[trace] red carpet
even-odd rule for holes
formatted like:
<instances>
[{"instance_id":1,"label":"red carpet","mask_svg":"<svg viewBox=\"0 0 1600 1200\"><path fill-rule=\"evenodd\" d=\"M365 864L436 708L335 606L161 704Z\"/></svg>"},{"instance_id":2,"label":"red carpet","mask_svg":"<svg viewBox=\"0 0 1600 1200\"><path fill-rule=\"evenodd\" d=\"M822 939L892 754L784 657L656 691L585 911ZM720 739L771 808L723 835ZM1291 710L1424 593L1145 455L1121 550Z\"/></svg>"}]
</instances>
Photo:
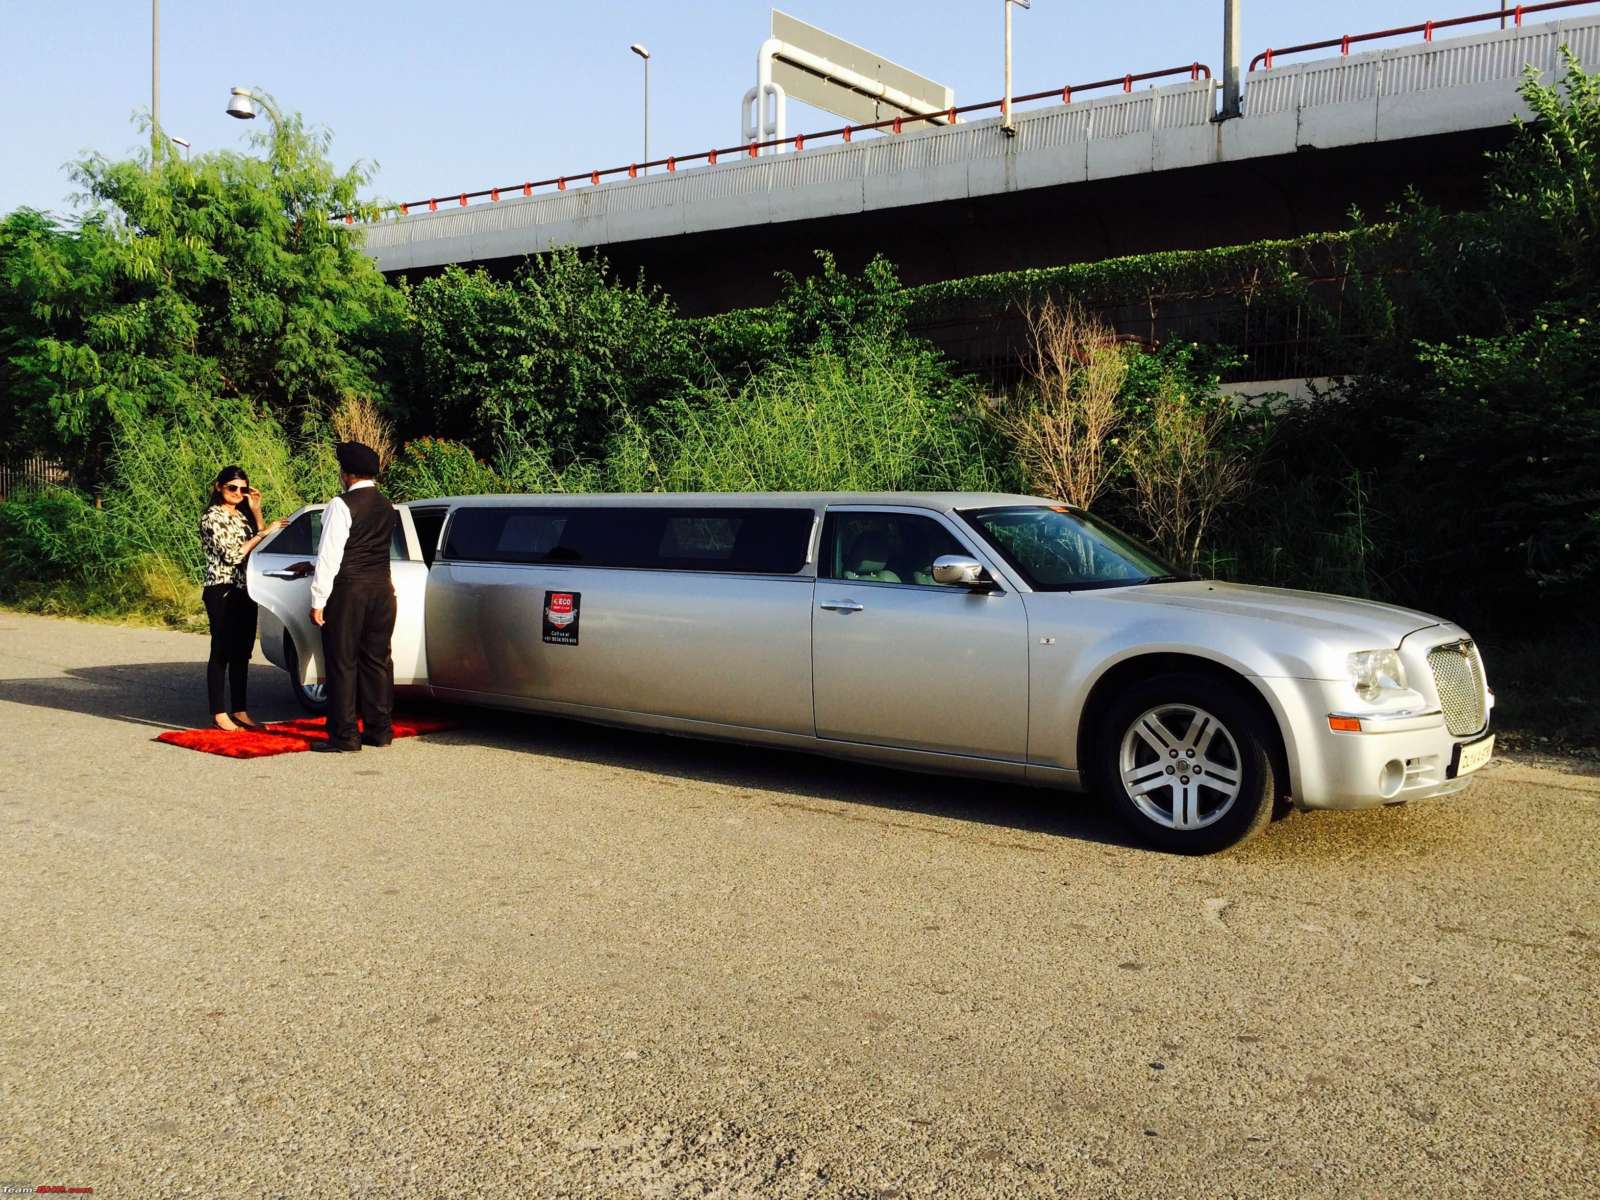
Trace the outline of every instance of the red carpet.
<instances>
[{"instance_id":1,"label":"red carpet","mask_svg":"<svg viewBox=\"0 0 1600 1200\"><path fill-rule=\"evenodd\" d=\"M228 731L212 728L163 732L156 737L156 741L231 758L249 759L308 750L313 742L326 740L325 724L322 717L304 717L291 721L268 724L262 732ZM394 737L399 738L457 728L460 722L432 717L406 717L397 715L393 720Z\"/></svg>"}]
</instances>

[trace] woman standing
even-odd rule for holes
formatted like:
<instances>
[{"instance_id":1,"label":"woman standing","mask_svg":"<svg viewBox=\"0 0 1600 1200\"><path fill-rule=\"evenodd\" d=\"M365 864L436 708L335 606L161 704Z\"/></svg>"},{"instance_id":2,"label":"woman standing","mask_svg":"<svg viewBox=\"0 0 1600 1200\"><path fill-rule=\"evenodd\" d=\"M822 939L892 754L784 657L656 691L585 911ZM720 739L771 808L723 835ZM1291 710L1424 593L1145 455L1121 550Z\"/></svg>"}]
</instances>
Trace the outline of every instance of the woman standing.
<instances>
[{"instance_id":1,"label":"woman standing","mask_svg":"<svg viewBox=\"0 0 1600 1200\"><path fill-rule=\"evenodd\" d=\"M250 486L246 473L239 466L229 466L220 471L213 484L210 502L200 520L200 532L205 556L204 601L210 624L211 642L207 673L208 696L215 726L228 731L262 728L248 714L246 703L247 670L256 637L257 609L246 590L245 560L252 549L270 533L288 524L282 518L263 528L260 492ZM223 689L226 674L232 704L224 708Z\"/></svg>"}]
</instances>

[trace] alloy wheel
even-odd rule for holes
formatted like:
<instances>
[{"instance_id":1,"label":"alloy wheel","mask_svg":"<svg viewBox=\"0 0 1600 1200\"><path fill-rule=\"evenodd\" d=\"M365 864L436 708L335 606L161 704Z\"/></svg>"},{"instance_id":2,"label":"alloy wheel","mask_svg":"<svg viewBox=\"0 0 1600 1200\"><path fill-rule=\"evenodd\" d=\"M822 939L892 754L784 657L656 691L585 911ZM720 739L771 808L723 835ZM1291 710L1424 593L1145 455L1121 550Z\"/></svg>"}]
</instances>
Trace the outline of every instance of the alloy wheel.
<instances>
[{"instance_id":1,"label":"alloy wheel","mask_svg":"<svg viewBox=\"0 0 1600 1200\"><path fill-rule=\"evenodd\" d=\"M1125 731L1119 749L1118 770L1125 793L1143 816L1163 828L1183 831L1203 829L1219 820L1231 809L1241 793L1243 775L1241 750L1233 735L1217 717L1200 707L1184 703L1169 703L1150 708L1134 720Z\"/></svg>"}]
</instances>

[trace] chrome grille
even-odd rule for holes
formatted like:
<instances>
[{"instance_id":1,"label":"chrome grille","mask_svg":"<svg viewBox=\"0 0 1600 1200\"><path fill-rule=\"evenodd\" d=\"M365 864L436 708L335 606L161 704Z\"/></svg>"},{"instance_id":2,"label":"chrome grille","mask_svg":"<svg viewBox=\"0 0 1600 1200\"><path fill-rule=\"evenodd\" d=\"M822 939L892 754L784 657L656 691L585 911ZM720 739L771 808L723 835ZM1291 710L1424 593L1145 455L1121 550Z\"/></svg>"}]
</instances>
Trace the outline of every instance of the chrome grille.
<instances>
[{"instance_id":1,"label":"chrome grille","mask_svg":"<svg viewBox=\"0 0 1600 1200\"><path fill-rule=\"evenodd\" d=\"M1433 648L1427 655L1449 734L1457 737L1468 736L1478 732L1485 727L1484 684L1480 657L1474 644L1470 640Z\"/></svg>"}]
</instances>

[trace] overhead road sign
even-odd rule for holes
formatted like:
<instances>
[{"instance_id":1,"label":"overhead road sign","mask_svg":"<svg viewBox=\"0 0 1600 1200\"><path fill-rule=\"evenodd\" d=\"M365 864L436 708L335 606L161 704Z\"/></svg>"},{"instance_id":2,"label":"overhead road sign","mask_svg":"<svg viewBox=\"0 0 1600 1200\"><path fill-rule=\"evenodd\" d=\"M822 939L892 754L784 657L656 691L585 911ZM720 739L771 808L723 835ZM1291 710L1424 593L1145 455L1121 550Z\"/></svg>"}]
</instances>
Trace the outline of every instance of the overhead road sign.
<instances>
[{"instance_id":1,"label":"overhead road sign","mask_svg":"<svg viewBox=\"0 0 1600 1200\"><path fill-rule=\"evenodd\" d=\"M866 124L903 114L924 114L947 111L954 105L954 90L877 54L777 10L771 11L772 36L785 45L773 54L772 80L783 87L789 99L801 101L855 123ZM807 58L821 59L844 69L834 75L807 63ZM847 82L852 74L886 89L877 93ZM803 53L784 53L789 48Z\"/></svg>"}]
</instances>

